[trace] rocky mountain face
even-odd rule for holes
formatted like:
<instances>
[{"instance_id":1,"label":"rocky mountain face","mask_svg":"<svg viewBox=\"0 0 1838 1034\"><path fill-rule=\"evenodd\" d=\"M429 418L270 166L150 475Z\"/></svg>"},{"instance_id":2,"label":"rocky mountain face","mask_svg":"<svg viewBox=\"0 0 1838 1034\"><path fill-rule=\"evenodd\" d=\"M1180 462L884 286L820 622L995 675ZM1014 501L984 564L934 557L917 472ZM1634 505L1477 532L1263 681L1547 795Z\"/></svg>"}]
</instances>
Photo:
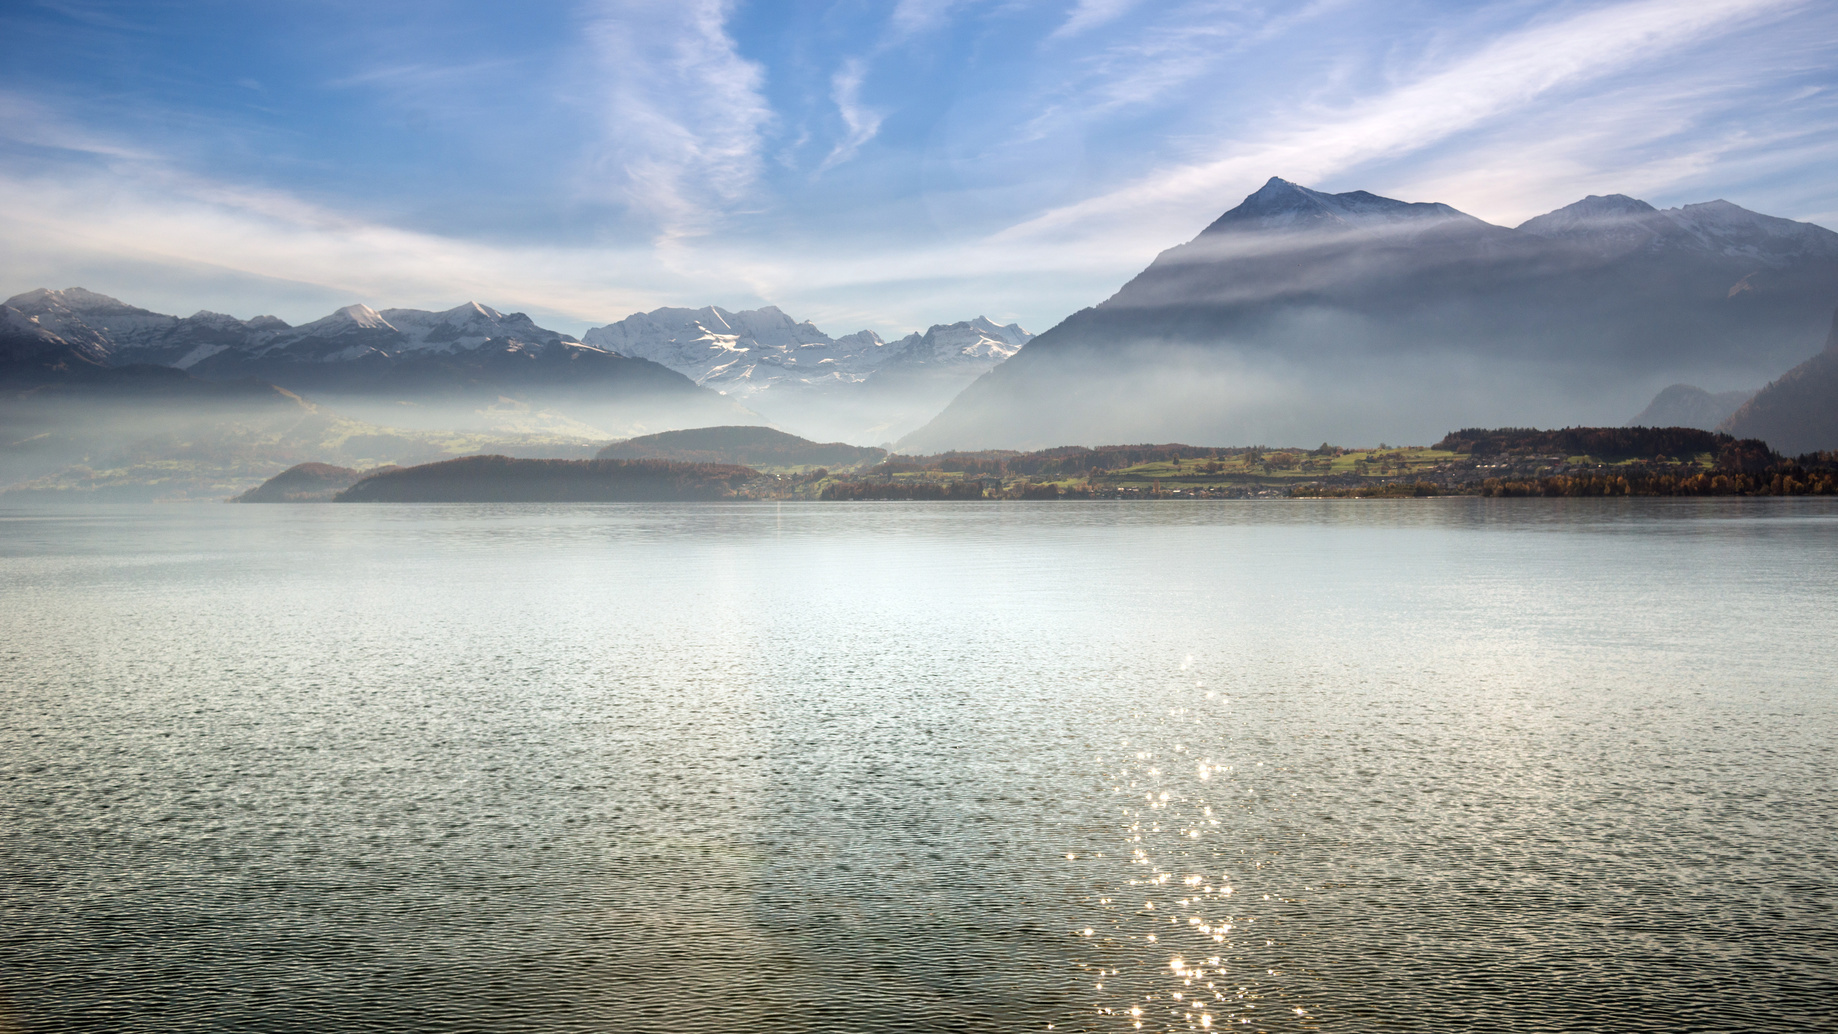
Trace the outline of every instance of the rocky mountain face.
<instances>
[{"instance_id":1,"label":"rocky mountain face","mask_svg":"<svg viewBox=\"0 0 1838 1034\"><path fill-rule=\"evenodd\" d=\"M67 375L79 370L107 367L108 353L106 348L90 341L72 342L45 325L37 318L9 304L0 307L0 379L35 381L60 374Z\"/></svg>"},{"instance_id":2,"label":"rocky mountain face","mask_svg":"<svg viewBox=\"0 0 1838 1034\"><path fill-rule=\"evenodd\" d=\"M1686 427L1709 431L1714 430L1756 393L1746 390L1712 393L1692 385L1676 384L1663 389L1644 410L1627 423L1631 427Z\"/></svg>"},{"instance_id":3,"label":"rocky mountain face","mask_svg":"<svg viewBox=\"0 0 1838 1034\"><path fill-rule=\"evenodd\" d=\"M1795 367L1751 397L1717 429L1733 435L1763 439L1778 452L1791 456L1818 451L1838 451L1838 311L1834 311L1831 331L1823 351Z\"/></svg>"},{"instance_id":4,"label":"rocky mountain face","mask_svg":"<svg viewBox=\"0 0 1838 1034\"><path fill-rule=\"evenodd\" d=\"M1591 197L1513 228L1492 225L1444 205L1409 203L1362 192L1329 195L1274 178L1190 241L1167 251L1104 303L1068 317L970 386L936 419L898 444L906 452L1124 441L1187 441L1240 444L1434 439L1450 426L1614 423L1667 383L1758 383L1803 354L1838 298L1838 235L1821 227L1754 213L1722 200L1662 211L1625 196Z\"/></svg>"}]
</instances>

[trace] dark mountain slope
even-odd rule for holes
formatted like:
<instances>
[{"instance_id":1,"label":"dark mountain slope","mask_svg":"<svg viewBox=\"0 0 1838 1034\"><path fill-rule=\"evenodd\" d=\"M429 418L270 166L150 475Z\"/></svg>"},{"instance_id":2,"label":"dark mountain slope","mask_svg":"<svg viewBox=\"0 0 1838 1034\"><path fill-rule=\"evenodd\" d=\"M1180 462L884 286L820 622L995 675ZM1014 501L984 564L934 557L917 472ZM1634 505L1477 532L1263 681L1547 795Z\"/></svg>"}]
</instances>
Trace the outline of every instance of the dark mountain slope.
<instances>
[{"instance_id":1,"label":"dark mountain slope","mask_svg":"<svg viewBox=\"0 0 1838 1034\"><path fill-rule=\"evenodd\" d=\"M1838 449L1838 311L1834 311L1832 329L1823 351L1769 384L1733 414L1719 429L1740 437L1762 439L1781 454L1794 455Z\"/></svg>"},{"instance_id":2,"label":"dark mountain slope","mask_svg":"<svg viewBox=\"0 0 1838 1034\"><path fill-rule=\"evenodd\" d=\"M34 384L80 377L107 367L108 350L90 341L73 342L45 326L36 318L10 305L0 306L0 383L17 384Z\"/></svg>"},{"instance_id":3,"label":"dark mountain slope","mask_svg":"<svg viewBox=\"0 0 1838 1034\"><path fill-rule=\"evenodd\" d=\"M1663 384L1684 380L1758 380L1784 363L1838 298L1838 234L1717 202L1661 212L1627 198L1591 198L1515 229L1493 226L1442 205L1410 204L1359 192L1331 196L1274 179L1187 244L1168 250L1103 304L1070 316L965 390L935 421L900 442L901 451L1036 446L1067 441L1184 440L1232 443L1432 439L1447 425L1596 423L1632 410Z\"/></svg>"}]
</instances>

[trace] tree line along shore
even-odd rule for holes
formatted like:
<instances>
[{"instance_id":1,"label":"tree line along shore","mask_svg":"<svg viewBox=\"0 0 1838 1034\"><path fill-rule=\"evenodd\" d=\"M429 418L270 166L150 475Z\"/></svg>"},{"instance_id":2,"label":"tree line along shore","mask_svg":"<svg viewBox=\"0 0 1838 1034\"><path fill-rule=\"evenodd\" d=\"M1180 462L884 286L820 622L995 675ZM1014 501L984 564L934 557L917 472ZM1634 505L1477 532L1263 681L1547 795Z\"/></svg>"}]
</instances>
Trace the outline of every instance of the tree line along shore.
<instances>
[{"instance_id":1,"label":"tree line along shore","mask_svg":"<svg viewBox=\"0 0 1838 1034\"><path fill-rule=\"evenodd\" d=\"M911 457L861 449L857 466L839 469L799 461L837 455L836 444L811 443L807 454L781 440L792 436L760 428L773 437L767 463L718 462L705 441L695 441L694 460L672 459L665 446L633 450L616 443L593 460L517 459L501 456L472 456L415 466L358 470L314 463L297 465L233 500L246 502L586 502L797 500L857 501L890 500L1329 498L1701 496L1838 496L1838 452L1783 457L1759 441L1686 428L1469 429L1452 433L1434 445L1351 449L1324 444L1313 449L1220 448L1179 445L1070 446L1029 452L996 450ZM607 458L616 451L647 458Z\"/></svg>"}]
</instances>

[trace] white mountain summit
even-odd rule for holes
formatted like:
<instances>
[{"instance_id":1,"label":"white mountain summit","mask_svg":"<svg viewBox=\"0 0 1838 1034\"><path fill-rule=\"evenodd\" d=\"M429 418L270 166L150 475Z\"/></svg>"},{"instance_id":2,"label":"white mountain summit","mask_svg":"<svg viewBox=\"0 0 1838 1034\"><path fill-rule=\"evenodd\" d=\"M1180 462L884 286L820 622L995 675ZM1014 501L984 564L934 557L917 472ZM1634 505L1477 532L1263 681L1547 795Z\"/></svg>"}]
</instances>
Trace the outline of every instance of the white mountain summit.
<instances>
[{"instance_id":1,"label":"white mountain summit","mask_svg":"<svg viewBox=\"0 0 1838 1034\"><path fill-rule=\"evenodd\" d=\"M581 338L585 344L658 362L705 386L736 396L749 397L771 389L838 388L865 382L881 368L917 366L960 374L966 382L1012 355L1033 336L1015 325L1000 326L983 317L933 328L889 343L867 329L833 339L808 321L797 321L775 306L737 312L710 305L699 309L661 308L587 331Z\"/></svg>"}]
</instances>

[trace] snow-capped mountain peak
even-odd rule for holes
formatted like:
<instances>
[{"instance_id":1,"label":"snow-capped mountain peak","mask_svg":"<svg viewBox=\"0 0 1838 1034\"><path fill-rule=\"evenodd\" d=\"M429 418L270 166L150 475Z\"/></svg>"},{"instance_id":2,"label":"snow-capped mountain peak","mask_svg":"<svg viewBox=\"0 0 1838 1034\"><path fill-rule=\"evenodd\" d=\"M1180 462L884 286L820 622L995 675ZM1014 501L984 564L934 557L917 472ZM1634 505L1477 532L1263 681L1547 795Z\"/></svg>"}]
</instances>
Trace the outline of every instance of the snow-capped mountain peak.
<instances>
[{"instance_id":1,"label":"snow-capped mountain peak","mask_svg":"<svg viewBox=\"0 0 1838 1034\"><path fill-rule=\"evenodd\" d=\"M935 325L922 334L915 333L886 347L895 354L888 361L890 365L938 367L992 367L1010 357L1034 337L1016 324L998 325L982 315L971 320L945 325Z\"/></svg>"},{"instance_id":2,"label":"snow-capped mountain peak","mask_svg":"<svg viewBox=\"0 0 1838 1034\"><path fill-rule=\"evenodd\" d=\"M62 290L39 289L23 293L7 300L6 304L36 318L45 329L73 344L109 355L122 348L132 348L150 344L169 332L178 321L174 317L131 306L114 298L78 287Z\"/></svg>"},{"instance_id":3,"label":"snow-capped mountain peak","mask_svg":"<svg viewBox=\"0 0 1838 1034\"><path fill-rule=\"evenodd\" d=\"M117 311L146 312L112 297L91 291L81 287L72 287L60 291L42 288L26 292L7 300L6 304L25 311L49 308L88 313Z\"/></svg>"},{"instance_id":4,"label":"snow-capped mountain peak","mask_svg":"<svg viewBox=\"0 0 1838 1034\"><path fill-rule=\"evenodd\" d=\"M327 329L349 325L364 330L387 329L394 329L383 316L365 304L357 303L340 308L330 315L319 320L305 325L300 329L304 330L310 327L323 327Z\"/></svg>"},{"instance_id":5,"label":"snow-capped mountain peak","mask_svg":"<svg viewBox=\"0 0 1838 1034\"><path fill-rule=\"evenodd\" d=\"M862 382L889 362L919 365L953 364L974 375L1008 357L1031 337L1017 326L1002 327L984 318L938 327L889 343L867 329L833 339L810 322L798 320L771 305L752 310L661 308L586 332L584 343L661 363L706 386L728 393L750 396L777 386L824 387Z\"/></svg>"}]
</instances>

